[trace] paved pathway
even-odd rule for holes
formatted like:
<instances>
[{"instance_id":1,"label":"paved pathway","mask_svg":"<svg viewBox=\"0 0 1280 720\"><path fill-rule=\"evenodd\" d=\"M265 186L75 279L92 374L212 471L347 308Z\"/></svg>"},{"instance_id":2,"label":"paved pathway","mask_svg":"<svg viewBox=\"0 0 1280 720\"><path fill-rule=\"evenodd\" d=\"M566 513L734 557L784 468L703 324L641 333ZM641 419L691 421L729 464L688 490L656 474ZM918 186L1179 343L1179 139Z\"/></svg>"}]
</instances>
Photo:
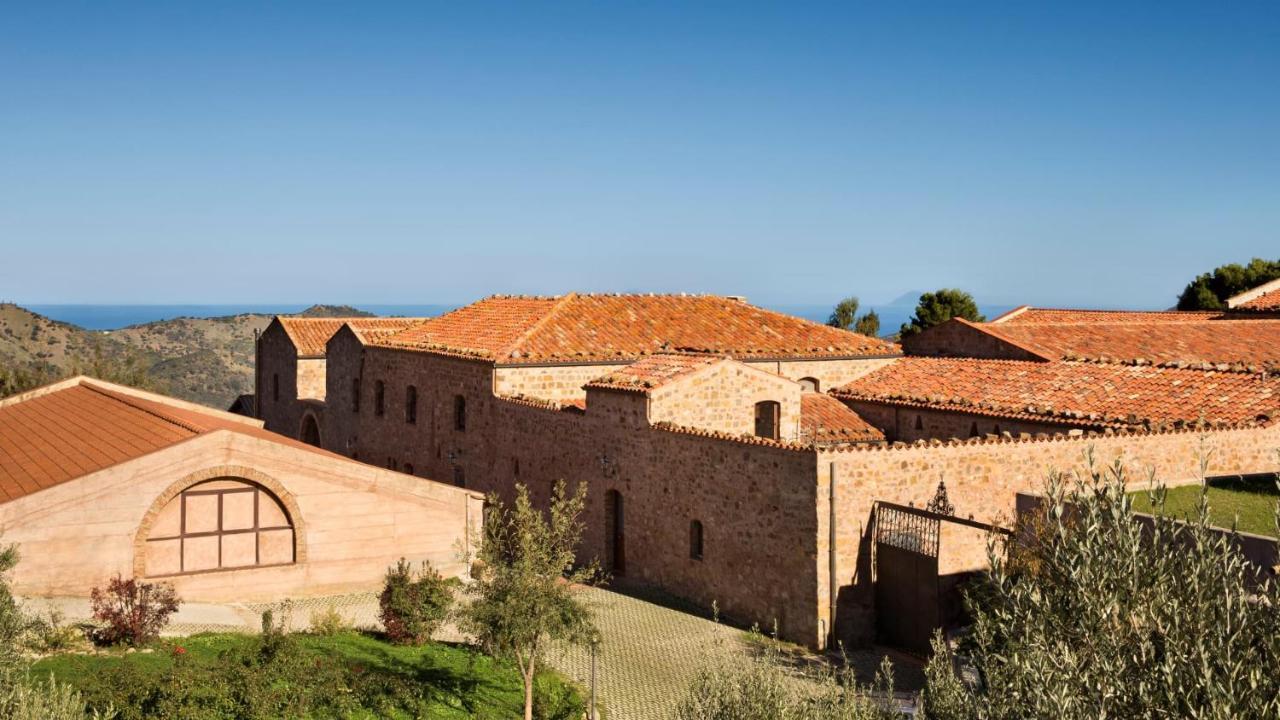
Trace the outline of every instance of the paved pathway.
<instances>
[{"instance_id":1,"label":"paved pathway","mask_svg":"<svg viewBox=\"0 0 1280 720\"><path fill-rule=\"evenodd\" d=\"M638 589L619 591L585 587L583 591L602 635L597 650L596 688L599 705L610 720L656 720L669 718L698 670L748 656L757 651L742 630L713 621L693 606L657 592ZM257 632L262 611L269 608L288 618L291 629L306 630L312 613L334 607L354 627L378 629L376 594L369 593L294 600L288 612L282 613L280 604L219 604L184 603L165 634L186 635L201 632ZM547 657L552 665L589 690L591 650L585 647L556 647ZM27 600L28 609L36 611L55 606L69 622L89 617L88 601L80 599ZM899 690L916 690L924 684L918 662L893 655ZM869 681L884 654L873 650L850 652L849 657L862 681ZM436 639L456 641L463 639L454 627L445 627Z\"/></svg>"}]
</instances>

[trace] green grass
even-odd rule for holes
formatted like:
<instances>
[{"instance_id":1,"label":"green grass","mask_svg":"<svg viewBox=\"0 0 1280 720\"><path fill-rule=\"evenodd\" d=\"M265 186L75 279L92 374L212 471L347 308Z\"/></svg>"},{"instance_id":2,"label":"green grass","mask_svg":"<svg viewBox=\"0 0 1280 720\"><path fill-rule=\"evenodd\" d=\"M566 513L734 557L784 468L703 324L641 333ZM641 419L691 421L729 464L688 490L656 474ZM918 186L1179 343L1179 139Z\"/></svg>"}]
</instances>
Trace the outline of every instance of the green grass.
<instances>
[{"instance_id":1,"label":"green grass","mask_svg":"<svg viewBox=\"0 0 1280 720\"><path fill-rule=\"evenodd\" d=\"M1274 511L1280 496L1274 475L1212 480L1207 490L1211 524L1229 529L1235 521L1238 531L1276 537ZM1168 489L1165 504L1165 514L1183 519L1194 518L1197 511L1201 488L1198 484ZM1134 509L1139 512L1152 513L1152 504L1146 490L1133 493Z\"/></svg>"},{"instance_id":2,"label":"green grass","mask_svg":"<svg viewBox=\"0 0 1280 720\"><path fill-rule=\"evenodd\" d=\"M148 652L111 651L95 655L59 654L39 660L32 668L36 676L52 675L80 690L91 707L128 708L123 718L195 717L232 719L265 717L342 718L509 718L522 716L523 688L515 669L465 647L436 643L418 647L393 645L365 634L350 632L330 636L288 635L288 659L259 661L262 643L257 635L205 634L156 642ZM577 694L558 675L548 674L538 678L538 697L551 695L577 702ZM186 650L179 659L173 651L176 645ZM248 709L256 704L271 711Z\"/></svg>"}]
</instances>

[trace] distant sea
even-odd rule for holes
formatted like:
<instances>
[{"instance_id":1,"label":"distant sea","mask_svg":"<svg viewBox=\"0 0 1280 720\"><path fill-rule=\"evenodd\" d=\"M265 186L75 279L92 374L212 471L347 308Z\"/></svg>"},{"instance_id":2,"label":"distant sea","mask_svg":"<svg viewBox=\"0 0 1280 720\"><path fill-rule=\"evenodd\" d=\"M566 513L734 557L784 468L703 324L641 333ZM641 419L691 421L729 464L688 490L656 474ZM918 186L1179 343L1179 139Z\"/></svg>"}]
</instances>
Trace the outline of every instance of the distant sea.
<instances>
[{"instance_id":1,"label":"distant sea","mask_svg":"<svg viewBox=\"0 0 1280 720\"><path fill-rule=\"evenodd\" d=\"M310 304L120 305L74 304L47 304L43 305L23 305L29 309L52 319L76 325L91 330L109 330L181 317L217 317L242 314L293 314L305 310ZM426 317L442 314L458 306L445 304L392 305L384 304L353 304L355 308L383 316ZM880 316L882 334L890 335L911 317L914 306L872 306ZM825 322L830 312L830 306L801 305L774 305L771 309L805 318L817 322ZM1012 306L984 306L980 308L989 319L1013 308Z\"/></svg>"}]
</instances>

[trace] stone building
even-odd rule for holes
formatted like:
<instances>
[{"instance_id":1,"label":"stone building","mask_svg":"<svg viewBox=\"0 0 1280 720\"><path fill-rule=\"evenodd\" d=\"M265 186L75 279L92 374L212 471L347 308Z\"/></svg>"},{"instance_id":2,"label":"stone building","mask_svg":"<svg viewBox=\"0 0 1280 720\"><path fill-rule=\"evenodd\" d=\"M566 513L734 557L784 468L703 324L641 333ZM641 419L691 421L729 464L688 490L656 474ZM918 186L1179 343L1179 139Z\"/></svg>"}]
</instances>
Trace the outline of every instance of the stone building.
<instances>
[{"instance_id":1,"label":"stone building","mask_svg":"<svg viewBox=\"0 0 1280 720\"><path fill-rule=\"evenodd\" d=\"M370 466L263 429L260 421L105 382L78 377L0 401L0 540L18 544L23 558L12 575L14 591L27 596L84 596L115 575L171 582L185 601L274 601L287 597L341 593L379 588L386 568L403 556L413 561L429 560L448 577L466 573L465 550L482 517L483 497L478 493Z\"/></svg>"},{"instance_id":2,"label":"stone building","mask_svg":"<svg viewBox=\"0 0 1280 720\"><path fill-rule=\"evenodd\" d=\"M742 621L778 625L784 637L814 646L868 643L876 632L874 521L880 503L925 506L943 480L957 516L993 524L1013 515L1016 491L1038 487L1050 469L1075 467L1091 449L1102 463L1120 457L1173 483L1194 480L1198 453L1209 444L1211 473L1232 474L1272 470L1280 440L1280 389L1274 370L1280 351L1280 319L1184 313L1096 313L1025 308L988 324L952 320L899 346L751 306L741 299L715 296L569 294L561 297L491 297L431 320L375 325L278 318L260 338L257 409L268 427L359 460L481 491L507 493L521 482L541 501L557 479L590 486L583 557L597 557L616 578L651 584ZM985 564L985 535L947 526L936 557L939 574L958 574ZM323 394L302 378L325 377ZM312 337L307 351L293 338Z\"/></svg>"}]
</instances>

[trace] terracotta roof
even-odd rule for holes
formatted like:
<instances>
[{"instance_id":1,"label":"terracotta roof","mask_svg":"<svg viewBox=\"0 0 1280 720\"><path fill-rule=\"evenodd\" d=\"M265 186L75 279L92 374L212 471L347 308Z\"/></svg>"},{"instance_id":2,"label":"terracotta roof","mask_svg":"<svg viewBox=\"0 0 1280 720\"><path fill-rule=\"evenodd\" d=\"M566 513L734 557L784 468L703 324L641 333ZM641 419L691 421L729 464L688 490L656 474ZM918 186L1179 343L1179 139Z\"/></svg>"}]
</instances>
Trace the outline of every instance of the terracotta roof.
<instances>
[{"instance_id":1,"label":"terracotta roof","mask_svg":"<svg viewBox=\"0 0 1280 720\"><path fill-rule=\"evenodd\" d=\"M901 359L832 392L839 397L945 409L969 413L1044 420L1084 426L1111 426L1207 422L1213 424L1244 425L1280 416L1280 380L1244 373L1071 362L1045 362L912 357Z\"/></svg>"},{"instance_id":2,"label":"terracotta roof","mask_svg":"<svg viewBox=\"0 0 1280 720\"><path fill-rule=\"evenodd\" d=\"M702 369L721 362L724 358L705 355L684 355L664 354L648 356L589 382L583 387L592 388L615 389L646 393Z\"/></svg>"},{"instance_id":3,"label":"terracotta roof","mask_svg":"<svg viewBox=\"0 0 1280 720\"><path fill-rule=\"evenodd\" d=\"M885 440L884 434L835 397L829 395L816 393L804 393L801 397L801 431L802 439L816 443L841 442L881 442Z\"/></svg>"},{"instance_id":4,"label":"terracotta roof","mask_svg":"<svg viewBox=\"0 0 1280 720\"><path fill-rule=\"evenodd\" d=\"M1223 318L1223 313L1215 311L1139 311L1038 308L1027 306L1022 306L990 320L987 325L996 324L1003 326L1051 323L1168 323L1199 322Z\"/></svg>"},{"instance_id":5,"label":"terracotta roof","mask_svg":"<svg viewBox=\"0 0 1280 720\"><path fill-rule=\"evenodd\" d=\"M690 352L735 356L739 359L760 358L893 356L901 351L892 343L759 308L733 298L707 295L604 295L570 294L557 297L492 296L393 335L374 339L371 344L491 359L502 364L564 363L627 360L651 354Z\"/></svg>"},{"instance_id":6,"label":"terracotta roof","mask_svg":"<svg viewBox=\"0 0 1280 720\"><path fill-rule=\"evenodd\" d=\"M299 357L320 357L325 355L327 341L345 324L350 324L355 331L386 332L399 331L424 321L424 318L369 318L365 317L343 318L315 318L279 316L276 318L292 341Z\"/></svg>"},{"instance_id":7,"label":"terracotta roof","mask_svg":"<svg viewBox=\"0 0 1280 720\"><path fill-rule=\"evenodd\" d=\"M1280 312L1280 290L1276 290L1260 295L1237 306L1232 310L1275 312Z\"/></svg>"},{"instance_id":8,"label":"terracotta roof","mask_svg":"<svg viewBox=\"0 0 1280 720\"><path fill-rule=\"evenodd\" d=\"M161 402L118 386L80 377L0 401L0 502L5 502L120 463L132 460L206 433L228 430L338 458L342 457L261 428L258 421L229 418L218 412L198 410L179 401Z\"/></svg>"},{"instance_id":9,"label":"terracotta roof","mask_svg":"<svg viewBox=\"0 0 1280 720\"><path fill-rule=\"evenodd\" d=\"M1048 359L1083 359L1125 362L1138 360L1156 364L1229 364L1260 369L1280 367L1280 320L1261 319L1257 320L1218 320L1195 322L1145 322L1029 323L976 324L977 328Z\"/></svg>"}]
</instances>

